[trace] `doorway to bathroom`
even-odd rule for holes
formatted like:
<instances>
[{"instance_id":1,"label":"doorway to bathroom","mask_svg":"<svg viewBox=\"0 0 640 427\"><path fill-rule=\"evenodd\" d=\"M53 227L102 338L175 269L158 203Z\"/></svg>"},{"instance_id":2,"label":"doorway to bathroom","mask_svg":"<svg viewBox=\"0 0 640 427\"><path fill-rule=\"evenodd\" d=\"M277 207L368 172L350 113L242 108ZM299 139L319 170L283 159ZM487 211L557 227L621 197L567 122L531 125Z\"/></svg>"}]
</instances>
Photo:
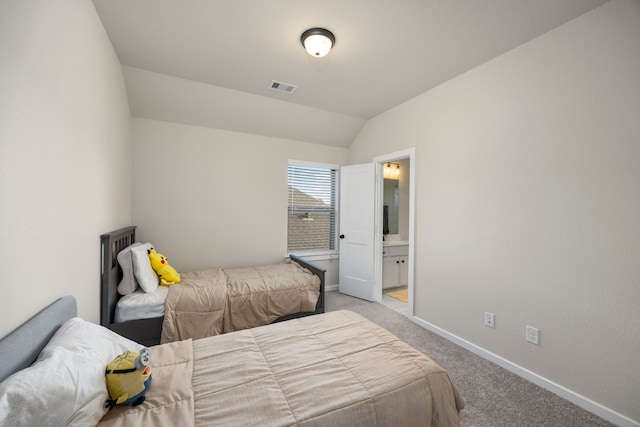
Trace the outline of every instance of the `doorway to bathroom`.
<instances>
[{"instance_id":1,"label":"doorway to bathroom","mask_svg":"<svg viewBox=\"0 0 640 427\"><path fill-rule=\"evenodd\" d=\"M375 273L378 293L377 299L385 305L409 317L413 317L414 273L415 183L415 147L373 158L381 172L377 176L376 190L377 194L375 221L378 236L382 236L381 242L376 242Z\"/></svg>"}]
</instances>

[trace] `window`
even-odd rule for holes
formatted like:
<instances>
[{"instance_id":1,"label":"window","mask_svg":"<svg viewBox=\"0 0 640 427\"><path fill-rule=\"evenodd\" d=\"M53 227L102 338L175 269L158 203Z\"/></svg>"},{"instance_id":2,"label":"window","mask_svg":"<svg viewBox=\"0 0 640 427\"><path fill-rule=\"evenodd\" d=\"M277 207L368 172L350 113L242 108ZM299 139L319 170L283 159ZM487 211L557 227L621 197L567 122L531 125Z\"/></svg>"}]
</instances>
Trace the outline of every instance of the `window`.
<instances>
[{"instance_id":1,"label":"window","mask_svg":"<svg viewBox=\"0 0 640 427\"><path fill-rule=\"evenodd\" d=\"M288 166L288 235L287 248L288 252L311 251L335 251L337 246L336 237L337 192L338 167L331 165L322 165L291 161Z\"/></svg>"}]
</instances>

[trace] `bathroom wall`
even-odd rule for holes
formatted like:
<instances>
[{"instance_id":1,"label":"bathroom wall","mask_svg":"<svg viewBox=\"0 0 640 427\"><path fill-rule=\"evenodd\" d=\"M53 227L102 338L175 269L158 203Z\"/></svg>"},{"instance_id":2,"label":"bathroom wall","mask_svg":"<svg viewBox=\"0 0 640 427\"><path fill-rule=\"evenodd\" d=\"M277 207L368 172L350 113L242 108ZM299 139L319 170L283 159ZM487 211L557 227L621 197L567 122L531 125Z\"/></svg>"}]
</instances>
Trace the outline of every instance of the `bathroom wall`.
<instances>
[{"instance_id":1,"label":"bathroom wall","mask_svg":"<svg viewBox=\"0 0 640 427\"><path fill-rule=\"evenodd\" d=\"M409 159L402 159L397 162L400 164L399 187L399 198L398 221L398 229L401 240L409 240L409 209L410 169L410 164Z\"/></svg>"},{"instance_id":2,"label":"bathroom wall","mask_svg":"<svg viewBox=\"0 0 640 427\"><path fill-rule=\"evenodd\" d=\"M409 236L409 201L410 173L409 169L410 165L409 159L393 160L389 173L387 170L386 162L383 166L383 171L385 180L398 180L397 218L395 218L398 227L395 232L393 227L394 215L391 211L389 214L390 230L389 234L398 234L400 240L408 240ZM391 194L385 192L383 204L392 204ZM396 169L396 164L401 167ZM386 181L384 185L390 185Z\"/></svg>"}]
</instances>

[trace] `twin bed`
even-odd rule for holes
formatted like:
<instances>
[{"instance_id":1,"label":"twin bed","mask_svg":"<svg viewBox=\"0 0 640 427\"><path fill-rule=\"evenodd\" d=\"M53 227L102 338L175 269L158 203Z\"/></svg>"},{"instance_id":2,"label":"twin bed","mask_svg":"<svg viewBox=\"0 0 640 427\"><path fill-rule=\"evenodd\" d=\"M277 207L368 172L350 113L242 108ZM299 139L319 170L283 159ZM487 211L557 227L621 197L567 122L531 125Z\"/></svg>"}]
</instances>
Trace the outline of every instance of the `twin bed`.
<instances>
[{"instance_id":1,"label":"twin bed","mask_svg":"<svg viewBox=\"0 0 640 427\"><path fill-rule=\"evenodd\" d=\"M45 309L25 324L0 341L0 426L62 425L135 426L177 425L184 426L233 425L256 426L457 426L464 402L444 370L428 357L410 347L387 331L350 311L336 311L196 340L184 340L151 347L152 384L145 394L146 400L139 406L118 406L108 411L104 406L107 396L104 374L106 363L125 350L139 349L140 345L98 325L76 318L76 301L71 297L64 297Z\"/></svg>"},{"instance_id":2,"label":"twin bed","mask_svg":"<svg viewBox=\"0 0 640 427\"><path fill-rule=\"evenodd\" d=\"M146 293L139 291L123 297L118 291L118 285L124 273L118 261L118 254L135 243L135 225L101 235L102 270L101 285L101 324L119 334L146 345L151 345L190 338L195 339L324 312L324 269L297 256L290 254L290 261L276 265L231 269L213 269L182 273L182 283L168 287L161 286L154 292Z\"/></svg>"}]
</instances>

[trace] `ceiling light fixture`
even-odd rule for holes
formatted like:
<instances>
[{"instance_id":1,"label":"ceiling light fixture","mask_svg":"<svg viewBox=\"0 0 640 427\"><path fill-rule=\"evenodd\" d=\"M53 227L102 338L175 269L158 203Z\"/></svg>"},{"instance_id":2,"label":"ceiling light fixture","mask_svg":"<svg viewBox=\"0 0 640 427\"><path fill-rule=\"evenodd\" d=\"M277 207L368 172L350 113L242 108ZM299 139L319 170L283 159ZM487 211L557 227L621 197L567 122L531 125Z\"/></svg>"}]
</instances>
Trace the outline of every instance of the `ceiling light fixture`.
<instances>
[{"instance_id":1,"label":"ceiling light fixture","mask_svg":"<svg viewBox=\"0 0 640 427\"><path fill-rule=\"evenodd\" d=\"M322 57L329 53L329 52L335 43L335 35L328 30L321 28L311 28L302 33L301 38L302 44L311 57Z\"/></svg>"}]
</instances>

